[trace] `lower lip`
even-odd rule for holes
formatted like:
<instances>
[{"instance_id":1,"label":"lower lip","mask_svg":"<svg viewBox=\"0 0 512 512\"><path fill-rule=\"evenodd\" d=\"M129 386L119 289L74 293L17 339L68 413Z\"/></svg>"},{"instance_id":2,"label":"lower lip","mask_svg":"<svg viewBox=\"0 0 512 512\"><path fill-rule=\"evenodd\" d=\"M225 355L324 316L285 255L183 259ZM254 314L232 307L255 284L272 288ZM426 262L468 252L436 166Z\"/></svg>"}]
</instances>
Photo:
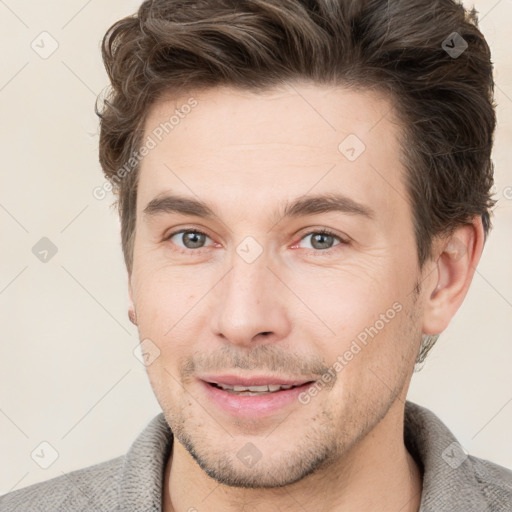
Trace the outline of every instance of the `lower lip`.
<instances>
[{"instance_id":1,"label":"lower lip","mask_svg":"<svg viewBox=\"0 0 512 512\"><path fill-rule=\"evenodd\" d=\"M298 398L300 394L307 391L315 382L310 382L306 384L285 390L255 396L241 395L233 394L200 380L200 382L205 390L210 401L229 414L245 418L258 418L270 415L293 403L299 403Z\"/></svg>"}]
</instances>

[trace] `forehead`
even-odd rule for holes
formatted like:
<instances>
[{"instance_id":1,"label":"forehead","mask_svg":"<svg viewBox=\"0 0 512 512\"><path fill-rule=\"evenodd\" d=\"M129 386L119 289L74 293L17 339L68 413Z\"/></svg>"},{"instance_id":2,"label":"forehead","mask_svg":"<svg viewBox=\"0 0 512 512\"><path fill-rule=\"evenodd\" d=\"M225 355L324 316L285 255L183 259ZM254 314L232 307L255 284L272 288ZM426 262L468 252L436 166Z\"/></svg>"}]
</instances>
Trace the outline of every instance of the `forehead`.
<instances>
[{"instance_id":1,"label":"forehead","mask_svg":"<svg viewBox=\"0 0 512 512\"><path fill-rule=\"evenodd\" d=\"M142 210L151 199L160 194L171 191L214 202L226 208L236 204L237 209L293 199L307 193L341 192L357 201L371 204L386 217L408 208L406 204L399 205L405 198L401 152L398 140L400 128L393 115L392 102L374 92L305 84L295 84L258 94L225 87L203 90L176 98L162 99L153 106L146 121L144 140L153 139L154 146L142 160L139 181L138 209Z\"/></svg>"}]
</instances>

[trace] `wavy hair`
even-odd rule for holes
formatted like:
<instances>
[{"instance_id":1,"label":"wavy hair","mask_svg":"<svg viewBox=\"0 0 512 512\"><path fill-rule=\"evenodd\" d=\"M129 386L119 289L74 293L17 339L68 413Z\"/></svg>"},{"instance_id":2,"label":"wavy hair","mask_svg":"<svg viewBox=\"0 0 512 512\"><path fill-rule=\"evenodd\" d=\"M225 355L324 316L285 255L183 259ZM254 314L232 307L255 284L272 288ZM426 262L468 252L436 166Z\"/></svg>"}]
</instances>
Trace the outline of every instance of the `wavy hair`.
<instances>
[{"instance_id":1,"label":"wavy hair","mask_svg":"<svg viewBox=\"0 0 512 512\"><path fill-rule=\"evenodd\" d=\"M482 217L486 238L491 225L493 170L491 153L496 120L495 115L493 69L489 47L478 27L477 12L451 0L145 0L136 14L117 21L105 34L102 45L102 54L111 85L101 108L95 107L100 119L99 159L106 178L112 183L121 220L122 248L128 272L132 271L138 172L138 164L129 172L119 173L141 145L144 125L149 109L164 94L180 94L190 90L227 85L257 93L294 81L300 81L378 91L390 98L403 128L400 142L407 192L412 206L416 245L420 268L430 258L434 236L448 234L477 215ZM468 46L459 56L449 51L454 45L455 38ZM418 360L423 360L431 345L426 340Z\"/></svg>"}]
</instances>

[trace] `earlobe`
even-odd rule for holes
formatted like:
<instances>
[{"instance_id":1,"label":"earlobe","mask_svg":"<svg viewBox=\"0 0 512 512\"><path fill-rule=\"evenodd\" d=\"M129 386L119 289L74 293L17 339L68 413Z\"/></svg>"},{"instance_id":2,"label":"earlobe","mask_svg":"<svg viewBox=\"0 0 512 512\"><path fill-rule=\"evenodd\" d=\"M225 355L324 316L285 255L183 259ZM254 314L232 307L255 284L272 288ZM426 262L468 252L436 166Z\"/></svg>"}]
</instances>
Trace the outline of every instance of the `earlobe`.
<instances>
[{"instance_id":1,"label":"earlobe","mask_svg":"<svg viewBox=\"0 0 512 512\"><path fill-rule=\"evenodd\" d=\"M137 326L137 318L135 310L135 306L134 306L132 289L131 284L131 277L129 274L128 279L128 283L129 301L128 316L131 323Z\"/></svg>"},{"instance_id":2,"label":"earlobe","mask_svg":"<svg viewBox=\"0 0 512 512\"><path fill-rule=\"evenodd\" d=\"M137 326L137 320L135 311L131 306L128 311L128 316L131 323Z\"/></svg>"},{"instance_id":3,"label":"earlobe","mask_svg":"<svg viewBox=\"0 0 512 512\"><path fill-rule=\"evenodd\" d=\"M481 217L475 217L472 222L459 227L447 238L439 241L437 251L437 259L435 265L437 279L426 300L424 311L423 333L433 335L439 334L447 328L451 320L461 305L467 293L483 249L484 233Z\"/></svg>"}]
</instances>

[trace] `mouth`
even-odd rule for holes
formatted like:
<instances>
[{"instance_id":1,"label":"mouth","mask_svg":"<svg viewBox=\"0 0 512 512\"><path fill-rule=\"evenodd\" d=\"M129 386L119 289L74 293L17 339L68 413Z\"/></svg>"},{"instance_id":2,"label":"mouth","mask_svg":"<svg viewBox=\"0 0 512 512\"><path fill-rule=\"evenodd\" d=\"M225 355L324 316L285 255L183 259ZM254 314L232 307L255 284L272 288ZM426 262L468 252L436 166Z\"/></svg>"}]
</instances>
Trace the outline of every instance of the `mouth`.
<instances>
[{"instance_id":1,"label":"mouth","mask_svg":"<svg viewBox=\"0 0 512 512\"><path fill-rule=\"evenodd\" d=\"M313 383L315 381L308 381L304 383L293 385L288 385L272 384L251 386L233 385L233 386L225 384L213 382L206 382L211 386L225 391L230 394L242 396L258 396L285 391L296 388L305 386Z\"/></svg>"},{"instance_id":2,"label":"mouth","mask_svg":"<svg viewBox=\"0 0 512 512\"><path fill-rule=\"evenodd\" d=\"M237 376L202 376L199 380L208 403L217 410L234 417L251 419L262 418L281 413L288 408L301 406L300 395L308 390L316 381L312 380L283 379L270 376L264 376L245 378L241 378Z\"/></svg>"}]
</instances>

